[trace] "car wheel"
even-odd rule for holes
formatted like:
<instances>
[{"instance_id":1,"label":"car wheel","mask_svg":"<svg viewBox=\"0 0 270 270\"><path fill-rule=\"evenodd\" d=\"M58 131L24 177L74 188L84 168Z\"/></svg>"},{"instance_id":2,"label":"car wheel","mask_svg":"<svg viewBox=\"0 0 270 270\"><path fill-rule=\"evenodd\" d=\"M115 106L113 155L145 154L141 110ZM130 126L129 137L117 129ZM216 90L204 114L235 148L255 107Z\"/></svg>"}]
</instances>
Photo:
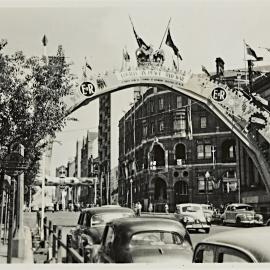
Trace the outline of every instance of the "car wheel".
<instances>
[{"instance_id":1,"label":"car wheel","mask_svg":"<svg viewBox=\"0 0 270 270\"><path fill-rule=\"evenodd\" d=\"M242 219L238 218L236 220L236 224L239 228L241 225L241 220Z\"/></svg>"},{"instance_id":2,"label":"car wheel","mask_svg":"<svg viewBox=\"0 0 270 270\"><path fill-rule=\"evenodd\" d=\"M207 234L210 232L210 228L206 228L205 231L206 235Z\"/></svg>"}]
</instances>

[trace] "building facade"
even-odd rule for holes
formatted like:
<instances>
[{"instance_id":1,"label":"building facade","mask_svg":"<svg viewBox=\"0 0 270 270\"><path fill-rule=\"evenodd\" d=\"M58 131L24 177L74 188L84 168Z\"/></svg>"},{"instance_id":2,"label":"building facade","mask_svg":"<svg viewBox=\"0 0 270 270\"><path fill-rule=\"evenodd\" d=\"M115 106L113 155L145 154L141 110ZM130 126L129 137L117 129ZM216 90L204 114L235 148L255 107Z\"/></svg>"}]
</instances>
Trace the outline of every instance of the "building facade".
<instances>
[{"instance_id":1,"label":"building facade","mask_svg":"<svg viewBox=\"0 0 270 270\"><path fill-rule=\"evenodd\" d=\"M99 197L98 204L101 205L106 204L110 204L110 196L111 192L110 183L110 176L111 166L110 162L111 156L111 124L110 126L111 120L111 98L110 93L99 98L99 118L98 141L98 145L99 167L99 190L102 190Z\"/></svg>"}]
</instances>

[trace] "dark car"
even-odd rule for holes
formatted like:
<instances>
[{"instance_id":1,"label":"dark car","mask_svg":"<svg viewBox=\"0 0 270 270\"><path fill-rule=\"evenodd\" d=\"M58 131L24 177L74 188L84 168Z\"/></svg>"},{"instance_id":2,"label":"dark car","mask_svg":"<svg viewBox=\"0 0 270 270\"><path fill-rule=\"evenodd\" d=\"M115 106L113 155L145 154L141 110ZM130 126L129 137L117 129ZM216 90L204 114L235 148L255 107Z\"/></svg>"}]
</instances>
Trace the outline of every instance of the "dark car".
<instances>
[{"instance_id":1,"label":"dark car","mask_svg":"<svg viewBox=\"0 0 270 270\"><path fill-rule=\"evenodd\" d=\"M237 263L244 262L242 263L255 262L270 262L270 227L258 227L256 228L236 229L232 231L228 231L216 234L208 238L203 240L196 245L193 257L193 262L198 263Z\"/></svg>"},{"instance_id":2,"label":"dark car","mask_svg":"<svg viewBox=\"0 0 270 270\"><path fill-rule=\"evenodd\" d=\"M123 207L115 206L116 207L111 206L109 207L96 207L83 209L80 214L76 228L71 230L72 240L72 246L79 251L80 254L82 254L82 248L87 245L90 245L93 249L97 249L99 244L101 243L101 239L106 223L112 220L117 218L128 217L133 217L136 215L132 209Z\"/></svg>"},{"instance_id":3,"label":"dark car","mask_svg":"<svg viewBox=\"0 0 270 270\"><path fill-rule=\"evenodd\" d=\"M133 218L124 218L115 220L107 224L103 234L102 241L98 254L98 262L103 263L175 263L179 264L186 263L191 263L193 251L192 245L189 234L183 225L178 221L167 218L139 217Z\"/></svg>"}]
</instances>

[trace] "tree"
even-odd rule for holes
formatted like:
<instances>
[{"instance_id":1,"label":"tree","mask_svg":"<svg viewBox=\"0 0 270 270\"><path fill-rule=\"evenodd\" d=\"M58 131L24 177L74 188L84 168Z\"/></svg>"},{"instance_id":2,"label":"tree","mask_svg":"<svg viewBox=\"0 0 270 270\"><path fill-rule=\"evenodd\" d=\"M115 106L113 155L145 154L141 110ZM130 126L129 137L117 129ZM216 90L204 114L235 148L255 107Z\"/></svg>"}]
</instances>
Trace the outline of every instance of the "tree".
<instances>
[{"instance_id":1,"label":"tree","mask_svg":"<svg viewBox=\"0 0 270 270\"><path fill-rule=\"evenodd\" d=\"M35 177L38 171L38 162L40 159L43 151L49 142L48 138L54 139L56 133L62 130L66 123L66 107L62 100L63 97L70 94L71 90L74 86L75 78L70 69L70 63L67 63L62 46L59 46L55 56L44 57L32 57L28 58L21 52L16 52L11 55L5 55L0 49L0 126L1 130L0 135L0 144L3 149L8 149L14 143L20 143L25 146L25 157L29 163L29 167L25 174L26 184L30 184Z\"/></svg>"}]
</instances>

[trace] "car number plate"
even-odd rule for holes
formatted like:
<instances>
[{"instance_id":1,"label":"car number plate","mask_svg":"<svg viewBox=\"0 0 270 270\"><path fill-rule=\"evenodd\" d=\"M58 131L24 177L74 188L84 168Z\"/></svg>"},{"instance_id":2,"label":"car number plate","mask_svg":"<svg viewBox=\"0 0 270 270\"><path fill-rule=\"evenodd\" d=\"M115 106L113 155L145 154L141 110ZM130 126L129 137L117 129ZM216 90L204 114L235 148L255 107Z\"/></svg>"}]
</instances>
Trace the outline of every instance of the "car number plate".
<instances>
[{"instance_id":1,"label":"car number plate","mask_svg":"<svg viewBox=\"0 0 270 270\"><path fill-rule=\"evenodd\" d=\"M200 224L193 224L193 228L202 228L202 225Z\"/></svg>"}]
</instances>

